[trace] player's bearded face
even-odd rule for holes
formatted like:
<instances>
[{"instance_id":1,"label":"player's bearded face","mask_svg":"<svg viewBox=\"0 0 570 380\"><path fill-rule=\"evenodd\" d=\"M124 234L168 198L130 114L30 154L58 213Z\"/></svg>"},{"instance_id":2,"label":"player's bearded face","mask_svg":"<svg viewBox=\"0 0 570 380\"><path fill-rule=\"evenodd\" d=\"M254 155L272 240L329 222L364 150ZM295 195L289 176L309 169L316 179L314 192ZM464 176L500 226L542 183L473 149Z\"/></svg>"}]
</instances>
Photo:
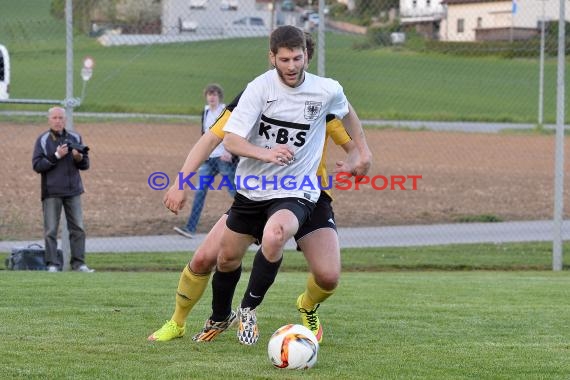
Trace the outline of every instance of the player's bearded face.
<instances>
[{"instance_id":1,"label":"player's bearded face","mask_svg":"<svg viewBox=\"0 0 570 380\"><path fill-rule=\"evenodd\" d=\"M306 61L306 55L302 48L291 49L285 48L279 48L277 54L270 53L270 59L278 74L283 83L290 87L297 87L304 81L304 72Z\"/></svg>"}]
</instances>

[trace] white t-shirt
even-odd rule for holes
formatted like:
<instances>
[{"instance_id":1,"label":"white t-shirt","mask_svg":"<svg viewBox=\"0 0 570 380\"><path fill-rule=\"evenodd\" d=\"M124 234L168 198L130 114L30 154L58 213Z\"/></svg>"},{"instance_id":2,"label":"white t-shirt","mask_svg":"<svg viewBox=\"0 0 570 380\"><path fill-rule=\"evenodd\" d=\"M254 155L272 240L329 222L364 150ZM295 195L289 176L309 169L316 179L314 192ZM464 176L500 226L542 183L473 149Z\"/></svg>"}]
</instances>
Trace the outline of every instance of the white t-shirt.
<instances>
[{"instance_id":1,"label":"white t-shirt","mask_svg":"<svg viewBox=\"0 0 570 380\"><path fill-rule=\"evenodd\" d=\"M319 183L316 176L317 167L320 161L325 138L327 114L333 114L341 120L348 112L348 102L341 86L337 81L305 72L305 81L294 89L282 83L274 69L259 76L249 83L225 126L223 131L234 133L261 147L272 148L278 144L286 144L294 153L294 160L289 166L280 166L250 158L240 158L236 173L236 186L239 193L254 201L290 197L304 198L316 203L320 194Z\"/></svg>"},{"instance_id":2,"label":"white t-shirt","mask_svg":"<svg viewBox=\"0 0 570 380\"><path fill-rule=\"evenodd\" d=\"M225 104L219 104L217 108L213 112L207 104L204 110L204 114L202 126L202 133L206 133L212 125L217 119L226 107ZM212 152L209 157L214 158L222 156L226 151L223 144L219 144Z\"/></svg>"}]
</instances>

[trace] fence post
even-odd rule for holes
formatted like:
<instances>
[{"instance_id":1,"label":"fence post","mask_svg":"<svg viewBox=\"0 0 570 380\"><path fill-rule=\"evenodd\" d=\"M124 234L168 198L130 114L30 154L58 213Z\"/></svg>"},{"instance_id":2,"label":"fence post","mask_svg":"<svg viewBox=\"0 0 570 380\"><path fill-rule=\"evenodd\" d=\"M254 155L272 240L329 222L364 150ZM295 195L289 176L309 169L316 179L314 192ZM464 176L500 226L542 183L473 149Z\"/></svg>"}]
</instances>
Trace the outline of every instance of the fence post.
<instances>
[{"instance_id":1,"label":"fence post","mask_svg":"<svg viewBox=\"0 0 570 380\"><path fill-rule=\"evenodd\" d=\"M564 149L565 111L565 83L564 85L565 76L565 0L560 0L559 19L558 50L557 77L557 103L556 107L557 111L556 126L555 157L554 222L554 226L552 267L554 271L561 271L563 266L562 261L562 229L563 215L564 177Z\"/></svg>"},{"instance_id":2,"label":"fence post","mask_svg":"<svg viewBox=\"0 0 570 380\"><path fill-rule=\"evenodd\" d=\"M75 102L73 99L73 25L72 4L72 0L66 0L65 8L66 20L66 98L64 103L66 114L66 130L73 131L73 107L75 106ZM67 272L70 268L70 259L71 255L70 250L70 245L69 232L67 226L67 222L66 218L61 218L62 228L62 233L61 237L62 241L63 263L62 270Z\"/></svg>"}]
</instances>

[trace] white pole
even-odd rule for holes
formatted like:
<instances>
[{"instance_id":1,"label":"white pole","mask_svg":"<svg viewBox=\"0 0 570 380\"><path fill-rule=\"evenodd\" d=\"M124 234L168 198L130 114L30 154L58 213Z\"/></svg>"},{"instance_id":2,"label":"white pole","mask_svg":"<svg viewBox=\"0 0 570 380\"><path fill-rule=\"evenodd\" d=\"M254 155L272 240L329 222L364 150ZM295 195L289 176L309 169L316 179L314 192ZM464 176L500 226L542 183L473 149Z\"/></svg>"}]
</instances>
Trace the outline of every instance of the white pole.
<instances>
[{"instance_id":1,"label":"white pole","mask_svg":"<svg viewBox=\"0 0 570 380\"><path fill-rule=\"evenodd\" d=\"M324 77L325 75L325 16L324 14L325 0L319 0L318 7L319 20L318 33L318 72L317 72L319 76Z\"/></svg>"},{"instance_id":2,"label":"white pole","mask_svg":"<svg viewBox=\"0 0 570 380\"><path fill-rule=\"evenodd\" d=\"M565 117L565 108L564 104L565 98L565 87L564 83L565 79L565 0L560 0L559 21L558 48L557 79L557 107L556 130L555 155L555 172L554 217L553 256L553 261L552 266L554 271L558 271L562 270L562 224L563 220L564 170L564 139Z\"/></svg>"},{"instance_id":3,"label":"white pole","mask_svg":"<svg viewBox=\"0 0 570 380\"><path fill-rule=\"evenodd\" d=\"M542 12L541 29L540 48L539 71L539 88L538 111L538 126L542 128L543 122L543 104L544 82L544 67L545 33L545 4L546 0L542 0Z\"/></svg>"},{"instance_id":4,"label":"white pole","mask_svg":"<svg viewBox=\"0 0 570 380\"><path fill-rule=\"evenodd\" d=\"M65 8L66 18L66 101L65 99L66 123L65 128L69 131L73 131L73 104L72 100L73 96L73 27L72 4L72 0L66 0ZM70 257L71 259L69 232L67 226L66 218L61 218L62 233L61 238L62 243L63 263L62 270L66 271L70 270Z\"/></svg>"}]
</instances>

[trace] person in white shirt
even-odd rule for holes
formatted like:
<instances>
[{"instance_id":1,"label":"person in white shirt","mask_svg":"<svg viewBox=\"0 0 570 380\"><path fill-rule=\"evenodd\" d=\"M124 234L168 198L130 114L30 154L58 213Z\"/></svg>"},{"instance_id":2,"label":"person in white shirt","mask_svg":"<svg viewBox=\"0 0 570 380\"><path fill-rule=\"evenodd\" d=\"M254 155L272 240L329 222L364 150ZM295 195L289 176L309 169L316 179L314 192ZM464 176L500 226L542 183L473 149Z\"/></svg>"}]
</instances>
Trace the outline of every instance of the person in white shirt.
<instances>
[{"instance_id":1,"label":"person in white shirt","mask_svg":"<svg viewBox=\"0 0 570 380\"><path fill-rule=\"evenodd\" d=\"M339 282L341 267L340 251L332 202L332 192L326 180L321 194L310 217L299 229L295 236L298 251L302 251L307 261L309 271L304 292L297 297L296 307L303 325L313 332L319 343L323 340L324 332L318 313L319 305L334 294ZM184 336L186 331L186 320L195 305L201 298L209 282L211 274L216 266L221 237L228 216L229 210L214 225L181 273L175 295L175 307L171 318L160 328L147 337L149 341L166 342ZM372 162L372 155L366 143L360 120L352 108L349 112L350 118L345 117L342 123L337 119L327 116L326 135L347 152L346 161L337 161L334 173L351 173L355 175L366 175ZM197 171L200 165L223 140L226 133L222 130L241 97L243 90L226 108L224 112L191 149L180 171L185 175ZM237 322L237 315L232 309L232 299L228 297L225 314L218 301L216 320L208 318L201 331L193 336L192 340L199 342L210 342ZM187 193L176 180L164 197L163 202L166 208L176 214L185 206ZM328 180L326 160L327 141L325 145L317 173L320 178ZM314 51L314 44L310 34L305 33L307 58L307 67ZM262 240L262 236L256 236L258 243Z\"/></svg>"},{"instance_id":2,"label":"person in white shirt","mask_svg":"<svg viewBox=\"0 0 570 380\"><path fill-rule=\"evenodd\" d=\"M205 202L208 190L208 183L213 183L215 176L219 174L225 177L226 183L233 186L226 186L232 200L236 194L234 181L237 162L236 157L234 156L225 149L223 144L219 144L214 150L209 157L200 167L197 174L199 183L197 185L197 189L194 193L194 198L191 211L187 223L184 227L173 227L176 232L188 238L192 238L196 231ZM204 94L207 103L202 114L202 123L201 121L202 134L206 133L222 113L226 106L223 102L223 88L217 84L209 84L204 90Z\"/></svg>"},{"instance_id":3,"label":"person in white shirt","mask_svg":"<svg viewBox=\"0 0 570 380\"><path fill-rule=\"evenodd\" d=\"M274 68L259 76L249 83L225 126L224 144L227 150L240 157L236 173L237 193L229 213L221 239L216 269L212 282L213 297L212 306L212 321L227 311L227 299L232 297L241 271L241 259L256 236L262 235L261 246L255 256L249 282L237 312L239 342L248 345L255 344L259 338L256 310L275 278L281 263L284 245L298 230L310 215L320 194L316 172L323 151L326 118L329 114L341 119L350 114L348 101L340 84L332 79L324 78L305 72L306 48L304 32L295 26L281 26L274 30L270 37L270 61Z\"/></svg>"}]
</instances>

